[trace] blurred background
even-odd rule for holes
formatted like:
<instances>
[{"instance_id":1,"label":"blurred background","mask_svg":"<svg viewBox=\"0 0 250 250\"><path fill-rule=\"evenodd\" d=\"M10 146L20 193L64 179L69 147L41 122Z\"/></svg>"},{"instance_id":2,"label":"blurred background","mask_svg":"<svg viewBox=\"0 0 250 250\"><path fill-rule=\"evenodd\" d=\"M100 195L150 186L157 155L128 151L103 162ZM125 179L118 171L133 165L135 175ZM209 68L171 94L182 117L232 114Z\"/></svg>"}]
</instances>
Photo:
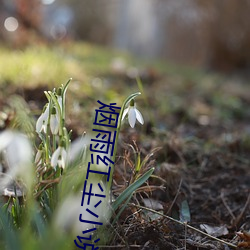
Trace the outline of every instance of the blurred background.
<instances>
[{"instance_id":1,"label":"blurred background","mask_svg":"<svg viewBox=\"0 0 250 250\"><path fill-rule=\"evenodd\" d=\"M194 65L222 71L248 71L250 60L250 14L250 0L244 0L212 0L208 1L200 0L132 0L122 1L112 0L100 1L84 0L80 1L74 0L0 0L0 40L10 46L19 48L33 42L56 42L68 40L82 40L96 44L112 47L128 51L139 57L146 58L158 58L184 64Z\"/></svg>"},{"instance_id":2,"label":"blurred background","mask_svg":"<svg viewBox=\"0 0 250 250\"><path fill-rule=\"evenodd\" d=\"M130 183L134 164L128 159L134 159L135 151L143 159L160 147L159 153L154 154L156 173L164 182L157 181L156 185L164 185L167 191L156 195L154 199L164 201L164 208L176 209L183 205L171 203L179 200L176 195L183 188L189 204L193 222L198 224L205 222L211 225L227 225L231 232L227 239L235 240L235 229L249 224L249 207L250 121L250 0L76 0L0 0L0 131L13 127L29 135L47 100L43 92L63 85L72 77L67 93L66 116L65 123L68 131L72 130L71 140L91 131L94 111L99 106L97 100L107 103L116 103L120 107L127 96L139 91L143 94L136 99L136 105L144 117L145 125L138 124L131 130L125 118L119 138L118 153L114 175L117 185ZM56 243L54 236L48 233L45 239L37 242L37 237L31 237L34 245L42 241L43 247L30 247L30 230L20 230L25 245L24 249L47 249L47 242ZM65 242L72 245L72 235L65 236L56 234L60 247L50 249L71 249ZM138 239L138 234L128 234L125 226L126 232L118 233L118 245L123 244L120 235L126 235L127 239ZM140 243L144 247L152 239L156 241L155 234L150 234L149 238L142 235L148 241ZM180 237L180 247L185 236L178 229L174 235ZM172 226L167 229L164 224L164 232L172 232ZM2 234L0 228L0 250ZM136 225L132 230L140 228ZM239 223L236 228L234 221Z\"/></svg>"},{"instance_id":3,"label":"blurred background","mask_svg":"<svg viewBox=\"0 0 250 250\"><path fill-rule=\"evenodd\" d=\"M104 0L80 0L0 0L0 102L13 93L21 94L35 112L43 107L45 100L42 90L47 90L66 82L71 76L73 80L71 87L73 116L69 120L69 124L77 123L74 129L79 129L79 112L83 113L86 105L94 106L97 97L106 101L121 100L128 94L139 89L144 93L148 115L147 119L154 122L157 128L173 128L185 122L197 122L201 124L216 126L226 119L232 126L236 118L238 123L240 117L245 120L250 116L245 105L249 105L250 51L250 0L212 0L208 1L202 0ZM143 87L136 84L136 76L142 80ZM150 114L149 107L158 109L154 114Z\"/></svg>"}]
</instances>

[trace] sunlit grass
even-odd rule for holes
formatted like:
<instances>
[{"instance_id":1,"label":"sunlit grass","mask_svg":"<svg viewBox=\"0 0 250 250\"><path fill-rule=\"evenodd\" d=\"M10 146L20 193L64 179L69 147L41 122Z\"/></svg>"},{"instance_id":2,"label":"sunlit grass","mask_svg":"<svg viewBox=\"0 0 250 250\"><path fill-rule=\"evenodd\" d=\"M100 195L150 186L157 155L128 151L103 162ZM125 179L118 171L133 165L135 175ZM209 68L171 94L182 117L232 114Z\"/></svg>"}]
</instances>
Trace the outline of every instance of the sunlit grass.
<instances>
[{"instance_id":1,"label":"sunlit grass","mask_svg":"<svg viewBox=\"0 0 250 250\"><path fill-rule=\"evenodd\" d=\"M110 66L112 61L116 56L123 57L125 61L129 62L129 56L124 53L112 51L111 49L95 46L85 43L66 43L66 44L55 46L57 45L45 46L46 45L31 46L21 50L17 50L1 46L0 47L0 83L9 83L21 85L48 84L54 85L58 82L63 82L70 77L79 81L85 81L94 76L106 73L106 72L110 71Z\"/></svg>"},{"instance_id":2,"label":"sunlit grass","mask_svg":"<svg viewBox=\"0 0 250 250\"><path fill-rule=\"evenodd\" d=\"M114 59L119 58L124 61L125 67L126 69L131 68L145 69L148 67L153 67L160 73L166 73L171 75L175 75L180 73L184 74L188 78L192 79L202 76L202 72L194 68L185 66L181 67L174 64L152 59L138 58L132 56L125 52L81 42L76 43L70 42L59 45L52 45L48 46L44 45L35 45L22 49L14 49L1 45L0 46L0 84L4 83L8 83L27 86L28 85L48 84L52 86L59 82L63 82L70 77L76 80L84 82L88 81L92 77L100 76L112 72L111 66Z\"/></svg>"},{"instance_id":3,"label":"sunlit grass","mask_svg":"<svg viewBox=\"0 0 250 250\"><path fill-rule=\"evenodd\" d=\"M21 50L14 50L0 46L0 54L1 58L0 63L0 83L9 83L13 84L26 86L44 84L48 84L55 85L58 81L62 82L69 78L69 75L75 78L80 80L84 80L85 74L84 69L78 61L65 55L62 49L54 47L36 46L29 47L25 49Z\"/></svg>"},{"instance_id":4,"label":"sunlit grass","mask_svg":"<svg viewBox=\"0 0 250 250\"><path fill-rule=\"evenodd\" d=\"M189 115L193 116L193 100L199 99L209 105L211 109L218 108L216 112L212 112L214 116L224 119L224 118L241 117L246 112L242 108L242 104L238 99L227 86L225 77L211 72L205 72L204 70L190 66L178 65L165 61L143 58L137 58L124 52L91 44L80 42L68 42L60 45L52 45L48 46L44 45L30 46L21 50L12 49L8 47L0 46L0 86L12 85L22 87L44 85L51 87L72 77L73 81L71 89L72 96L80 105L80 107L94 103L97 99L101 98L108 101L117 100L122 100L127 94L138 91L136 80L127 76L127 71L132 68L136 69L145 73L148 69L152 69L158 78L152 86L151 80L146 81L142 80L146 90L145 94L151 99L155 99L155 106L158 117L163 117L174 112L183 112L183 109ZM124 68L122 74L118 73L112 68L112 64L117 58L124 63ZM189 102L189 110L185 108ZM167 103L161 100L167 100Z\"/></svg>"}]
</instances>

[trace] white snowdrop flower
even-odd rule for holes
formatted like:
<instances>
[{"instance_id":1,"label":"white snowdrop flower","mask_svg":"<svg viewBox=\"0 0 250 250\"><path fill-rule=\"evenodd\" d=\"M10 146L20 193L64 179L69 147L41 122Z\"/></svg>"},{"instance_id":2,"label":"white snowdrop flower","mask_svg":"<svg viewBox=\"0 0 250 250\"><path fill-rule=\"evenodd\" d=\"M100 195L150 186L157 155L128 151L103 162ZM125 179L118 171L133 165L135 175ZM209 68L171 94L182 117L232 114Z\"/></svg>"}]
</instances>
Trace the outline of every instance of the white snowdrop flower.
<instances>
[{"instance_id":1,"label":"white snowdrop flower","mask_svg":"<svg viewBox=\"0 0 250 250\"><path fill-rule=\"evenodd\" d=\"M43 146L44 145L40 144L35 157L35 164L40 164L41 158L42 160L43 150Z\"/></svg>"},{"instance_id":2,"label":"white snowdrop flower","mask_svg":"<svg viewBox=\"0 0 250 250\"><path fill-rule=\"evenodd\" d=\"M17 132L10 131L10 129L0 133L0 152L2 152L4 158L8 168L5 179L1 180L1 188L5 186L14 179L19 176L24 180L26 185L29 186L32 182L33 177L32 166L32 159L33 155L31 143L25 135Z\"/></svg>"},{"instance_id":3,"label":"white snowdrop flower","mask_svg":"<svg viewBox=\"0 0 250 250\"><path fill-rule=\"evenodd\" d=\"M58 134L60 122L59 123L59 118L58 113L55 107L53 107L52 110L50 118L50 129L52 134L54 135Z\"/></svg>"},{"instance_id":4,"label":"white snowdrop flower","mask_svg":"<svg viewBox=\"0 0 250 250\"><path fill-rule=\"evenodd\" d=\"M144 124L144 120L141 113L140 112L135 106L135 104L133 98L130 102L130 103L129 107L125 109L123 113L122 120L124 119L127 114L128 114L128 120L131 127L134 128L136 121L137 120L142 124Z\"/></svg>"},{"instance_id":5,"label":"white snowdrop flower","mask_svg":"<svg viewBox=\"0 0 250 250\"><path fill-rule=\"evenodd\" d=\"M58 103L60 107L60 108L62 112L62 88L60 87L57 92L57 95L56 95Z\"/></svg>"},{"instance_id":6,"label":"white snowdrop flower","mask_svg":"<svg viewBox=\"0 0 250 250\"><path fill-rule=\"evenodd\" d=\"M43 131L45 134L47 131L47 127L49 116L49 104L47 104L44 109L42 114L41 115L38 119L36 125L36 131L37 133L41 133Z\"/></svg>"},{"instance_id":7,"label":"white snowdrop flower","mask_svg":"<svg viewBox=\"0 0 250 250\"><path fill-rule=\"evenodd\" d=\"M55 167L58 166L63 169L64 169L66 164L67 158L67 153L63 145L59 145L59 146L54 152L52 155L51 160L51 165L53 168L57 168Z\"/></svg>"},{"instance_id":8,"label":"white snowdrop flower","mask_svg":"<svg viewBox=\"0 0 250 250\"><path fill-rule=\"evenodd\" d=\"M62 96L57 96L57 100L59 104L61 111L62 109Z\"/></svg>"}]
</instances>

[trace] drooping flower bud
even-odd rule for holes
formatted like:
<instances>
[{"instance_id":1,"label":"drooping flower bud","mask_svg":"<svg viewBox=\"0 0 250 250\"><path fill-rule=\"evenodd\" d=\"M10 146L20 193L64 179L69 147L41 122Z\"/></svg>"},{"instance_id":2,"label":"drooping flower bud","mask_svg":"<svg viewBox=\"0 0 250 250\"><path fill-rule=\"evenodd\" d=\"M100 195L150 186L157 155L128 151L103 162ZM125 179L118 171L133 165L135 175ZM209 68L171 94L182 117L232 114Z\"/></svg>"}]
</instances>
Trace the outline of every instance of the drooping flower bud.
<instances>
[{"instance_id":1,"label":"drooping flower bud","mask_svg":"<svg viewBox=\"0 0 250 250\"><path fill-rule=\"evenodd\" d=\"M58 114L56 108L53 106L51 113L50 120L50 129L52 134L54 135L58 134L59 128L59 123L60 125Z\"/></svg>"},{"instance_id":2,"label":"drooping flower bud","mask_svg":"<svg viewBox=\"0 0 250 250\"><path fill-rule=\"evenodd\" d=\"M36 131L37 133L41 133L43 131L45 133L47 132L47 128L49 116L49 104L47 103L44 107L42 114L41 114L36 123Z\"/></svg>"},{"instance_id":3,"label":"drooping flower bud","mask_svg":"<svg viewBox=\"0 0 250 250\"><path fill-rule=\"evenodd\" d=\"M54 152L52 155L51 160L51 165L55 170L57 166L63 169L64 169L66 164L67 158L67 153L65 149L64 141L61 141L58 147Z\"/></svg>"},{"instance_id":4,"label":"drooping flower bud","mask_svg":"<svg viewBox=\"0 0 250 250\"><path fill-rule=\"evenodd\" d=\"M131 127L134 128L136 121L137 120L142 124L144 124L144 120L141 113L140 112L135 106L135 103L133 98L130 102L130 103L129 107L125 109L123 113L122 120L124 119L127 114L128 114L128 120Z\"/></svg>"}]
</instances>

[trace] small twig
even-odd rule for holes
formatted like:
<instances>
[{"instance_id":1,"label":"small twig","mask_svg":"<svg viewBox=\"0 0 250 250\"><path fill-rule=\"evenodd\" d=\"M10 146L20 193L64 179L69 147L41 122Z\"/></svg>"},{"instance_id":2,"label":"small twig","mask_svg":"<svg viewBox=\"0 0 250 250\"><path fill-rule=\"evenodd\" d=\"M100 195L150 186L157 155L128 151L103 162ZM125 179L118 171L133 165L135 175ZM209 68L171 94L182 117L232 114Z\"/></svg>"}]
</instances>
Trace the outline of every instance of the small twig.
<instances>
[{"instance_id":1,"label":"small twig","mask_svg":"<svg viewBox=\"0 0 250 250\"><path fill-rule=\"evenodd\" d=\"M60 178L59 177L55 179L50 180L52 179L42 180L39 182L42 184L55 183L59 183L60 182Z\"/></svg>"},{"instance_id":2,"label":"small twig","mask_svg":"<svg viewBox=\"0 0 250 250\"><path fill-rule=\"evenodd\" d=\"M156 186L151 185L147 186L139 187L135 192L135 193L139 193L144 191L145 192L151 192L158 189L159 190L165 190L165 188L160 186Z\"/></svg>"},{"instance_id":3,"label":"small twig","mask_svg":"<svg viewBox=\"0 0 250 250\"><path fill-rule=\"evenodd\" d=\"M217 238L206 233L200 230L189 225L185 222L182 222L172 218L172 217L165 215L152 209L139 205L137 205L133 203L131 205L131 203L127 205L138 207L136 208L144 209L146 210L162 216L170 220L187 227L188 228L198 232L212 239L220 242L234 248L237 248L237 246L233 244Z\"/></svg>"},{"instance_id":4,"label":"small twig","mask_svg":"<svg viewBox=\"0 0 250 250\"><path fill-rule=\"evenodd\" d=\"M43 189L42 189L33 196L36 198L38 198L42 193L43 192L47 189L53 186L54 183L58 183L58 180L57 182L55 178L55 181L52 181L44 186Z\"/></svg>"},{"instance_id":5,"label":"small twig","mask_svg":"<svg viewBox=\"0 0 250 250\"><path fill-rule=\"evenodd\" d=\"M182 184L182 179L181 179L179 184L178 189L174 198L166 214L169 214L172 209L172 208L175 203L179 193L180 193L180 191Z\"/></svg>"},{"instance_id":6,"label":"small twig","mask_svg":"<svg viewBox=\"0 0 250 250\"><path fill-rule=\"evenodd\" d=\"M250 201L250 194L249 194L246 202L244 207L243 208L241 212L237 217L238 218L233 219L235 220L233 221L235 226L237 226L237 225L240 221L244 215L244 214L246 211L249 205Z\"/></svg>"},{"instance_id":7,"label":"small twig","mask_svg":"<svg viewBox=\"0 0 250 250\"><path fill-rule=\"evenodd\" d=\"M224 205L233 219L234 222L236 219L236 218L233 213L229 206L228 206L224 196L224 192L221 192L221 196L220 194L221 198L221 199Z\"/></svg>"},{"instance_id":8,"label":"small twig","mask_svg":"<svg viewBox=\"0 0 250 250\"><path fill-rule=\"evenodd\" d=\"M184 222L185 230L185 234L184 247L185 250L187 249L187 222Z\"/></svg>"}]
</instances>

